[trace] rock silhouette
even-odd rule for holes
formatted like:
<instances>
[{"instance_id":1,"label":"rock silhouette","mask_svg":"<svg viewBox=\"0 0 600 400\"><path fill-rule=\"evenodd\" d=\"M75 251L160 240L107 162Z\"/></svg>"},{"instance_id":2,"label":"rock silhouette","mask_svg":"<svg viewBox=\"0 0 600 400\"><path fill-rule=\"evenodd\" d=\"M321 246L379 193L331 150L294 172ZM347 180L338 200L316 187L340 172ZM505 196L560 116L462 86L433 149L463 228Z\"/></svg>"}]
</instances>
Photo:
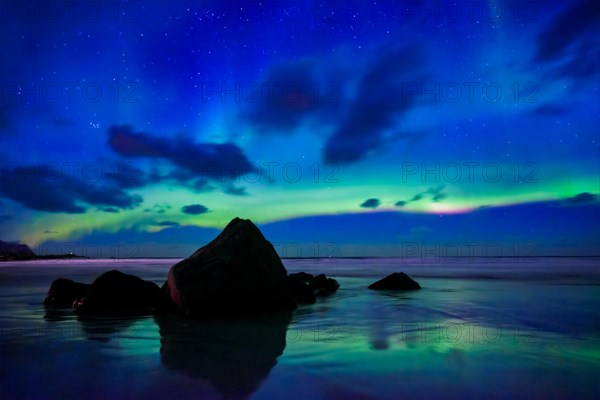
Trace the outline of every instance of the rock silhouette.
<instances>
[{"instance_id":1,"label":"rock silhouette","mask_svg":"<svg viewBox=\"0 0 600 400\"><path fill-rule=\"evenodd\" d=\"M314 293L310 286L299 278L294 274L290 274L287 279L290 289L291 289L292 295L298 304L312 304L316 302L316 298Z\"/></svg>"},{"instance_id":2,"label":"rock silhouette","mask_svg":"<svg viewBox=\"0 0 600 400\"><path fill-rule=\"evenodd\" d=\"M52 282L50 288L44 301L45 305L63 308L72 307L75 301L85 296L89 290L91 285L73 281L73 280L62 278L58 278Z\"/></svg>"},{"instance_id":3,"label":"rock silhouette","mask_svg":"<svg viewBox=\"0 0 600 400\"><path fill-rule=\"evenodd\" d=\"M166 291L171 301L181 310L187 314L201 317L272 312L295 309L296 305L287 282L287 272L271 243L266 240L258 228L249 220L234 218L214 240L171 268L168 274Z\"/></svg>"},{"instance_id":4,"label":"rock silhouette","mask_svg":"<svg viewBox=\"0 0 600 400\"><path fill-rule=\"evenodd\" d=\"M78 313L111 312L145 313L152 312L160 303L160 288L155 283L144 280L134 275L126 274L116 270L112 270L101 275L93 282L85 296L77 300L74 304L74 310Z\"/></svg>"},{"instance_id":5,"label":"rock silhouette","mask_svg":"<svg viewBox=\"0 0 600 400\"><path fill-rule=\"evenodd\" d=\"M289 273L289 277L303 282L308 283L314 278L314 275L309 273L303 272L299 272L290 274Z\"/></svg>"},{"instance_id":6,"label":"rock silhouette","mask_svg":"<svg viewBox=\"0 0 600 400\"><path fill-rule=\"evenodd\" d=\"M332 278L327 278L325 274L321 274L316 276L309 282L309 286L314 292L316 297L325 297L330 295L337 291L340 286L336 280Z\"/></svg>"},{"instance_id":7,"label":"rock silhouette","mask_svg":"<svg viewBox=\"0 0 600 400\"><path fill-rule=\"evenodd\" d=\"M378 281L372 284L368 287L369 289L380 290L416 290L421 288L419 284L403 272L398 273L393 273Z\"/></svg>"}]
</instances>

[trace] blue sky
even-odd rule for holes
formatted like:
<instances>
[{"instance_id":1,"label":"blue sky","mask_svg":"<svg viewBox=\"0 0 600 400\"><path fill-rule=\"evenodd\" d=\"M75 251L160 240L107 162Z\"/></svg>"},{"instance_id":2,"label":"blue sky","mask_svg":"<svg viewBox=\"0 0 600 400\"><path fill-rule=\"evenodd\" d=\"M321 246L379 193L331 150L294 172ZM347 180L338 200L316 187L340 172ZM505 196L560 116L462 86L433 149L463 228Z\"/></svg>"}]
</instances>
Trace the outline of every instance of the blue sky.
<instances>
[{"instance_id":1,"label":"blue sky","mask_svg":"<svg viewBox=\"0 0 600 400\"><path fill-rule=\"evenodd\" d=\"M51 248L65 249L71 244L102 247L104 256L124 243L134 243L136 256L186 256L236 216L253 219L284 254L297 248L321 255L398 255L410 248L405 243L443 245L481 242L506 248L534 246L540 254L599 254L600 191L599 96L600 7L595 1L541 3L509 1L489 2L305 1L210 1L194 2L62 2L3 3L0 101L0 239L30 242L43 252Z\"/></svg>"}]
</instances>

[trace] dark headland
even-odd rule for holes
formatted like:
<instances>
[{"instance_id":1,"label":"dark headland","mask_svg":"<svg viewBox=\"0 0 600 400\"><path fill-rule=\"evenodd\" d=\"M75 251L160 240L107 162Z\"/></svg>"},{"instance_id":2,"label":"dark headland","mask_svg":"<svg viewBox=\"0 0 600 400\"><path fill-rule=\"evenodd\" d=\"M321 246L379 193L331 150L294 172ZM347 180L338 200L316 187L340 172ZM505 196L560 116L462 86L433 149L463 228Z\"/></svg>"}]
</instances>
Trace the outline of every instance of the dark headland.
<instances>
[{"instance_id":1,"label":"dark headland","mask_svg":"<svg viewBox=\"0 0 600 400\"><path fill-rule=\"evenodd\" d=\"M72 253L59 255L36 255L27 244L12 242L5 242L0 240L0 261L16 261L39 260L64 259L69 259L80 258L85 259L86 257L73 254Z\"/></svg>"}]
</instances>

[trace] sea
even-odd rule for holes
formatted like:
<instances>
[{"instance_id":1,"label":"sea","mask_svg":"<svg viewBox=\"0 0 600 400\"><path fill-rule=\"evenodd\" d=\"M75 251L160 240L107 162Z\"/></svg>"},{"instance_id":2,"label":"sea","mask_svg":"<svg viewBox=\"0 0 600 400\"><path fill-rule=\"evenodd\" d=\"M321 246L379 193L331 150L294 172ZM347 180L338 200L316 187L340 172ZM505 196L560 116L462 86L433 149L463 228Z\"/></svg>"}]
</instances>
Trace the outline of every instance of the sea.
<instances>
[{"instance_id":1,"label":"sea","mask_svg":"<svg viewBox=\"0 0 600 400\"><path fill-rule=\"evenodd\" d=\"M600 258L532 258L461 258L428 260L396 258L322 258L282 260L288 272L323 273L338 280L341 289L313 305L302 305L293 313L226 319L192 320L176 315L120 316L77 316L69 309L46 309L42 303L51 282L60 276L89 284L104 271L115 269L161 284L176 259L141 259L97 260L77 259L10 262L0 263L0 399L218 399L222 398L287 399L534 399L600 399ZM405 292L373 291L366 286L393 272L405 272L420 283L422 290Z\"/></svg>"}]
</instances>

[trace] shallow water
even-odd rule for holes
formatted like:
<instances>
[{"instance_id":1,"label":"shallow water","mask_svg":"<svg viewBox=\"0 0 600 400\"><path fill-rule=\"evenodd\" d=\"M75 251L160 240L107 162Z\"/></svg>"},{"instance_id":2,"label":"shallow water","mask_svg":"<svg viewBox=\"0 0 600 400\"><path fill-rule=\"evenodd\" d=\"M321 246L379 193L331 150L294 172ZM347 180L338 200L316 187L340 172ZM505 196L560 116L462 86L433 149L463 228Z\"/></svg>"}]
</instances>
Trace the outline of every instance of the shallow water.
<instances>
[{"instance_id":1,"label":"shallow water","mask_svg":"<svg viewBox=\"0 0 600 400\"><path fill-rule=\"evenodd\" d=\"M101 273L114 268L163 284L168 269L176 260L91 260L0 263L0 398L241 398L433 398L599 398L600 390L600 259L571 259L567 258L430 260L372 259L323 259L283 260L288 271L324 272L340 281L341 288L335 295L292 313L259 318L213 321L187 321L174 316L125 318L78 318L69 310L47 311L41 303L52 280L60 276L88 283ZM415 292L391 293L368 291L365 286L393 271L404 271L419 281L423 289Z\"/></svg>"}]
</instances>

